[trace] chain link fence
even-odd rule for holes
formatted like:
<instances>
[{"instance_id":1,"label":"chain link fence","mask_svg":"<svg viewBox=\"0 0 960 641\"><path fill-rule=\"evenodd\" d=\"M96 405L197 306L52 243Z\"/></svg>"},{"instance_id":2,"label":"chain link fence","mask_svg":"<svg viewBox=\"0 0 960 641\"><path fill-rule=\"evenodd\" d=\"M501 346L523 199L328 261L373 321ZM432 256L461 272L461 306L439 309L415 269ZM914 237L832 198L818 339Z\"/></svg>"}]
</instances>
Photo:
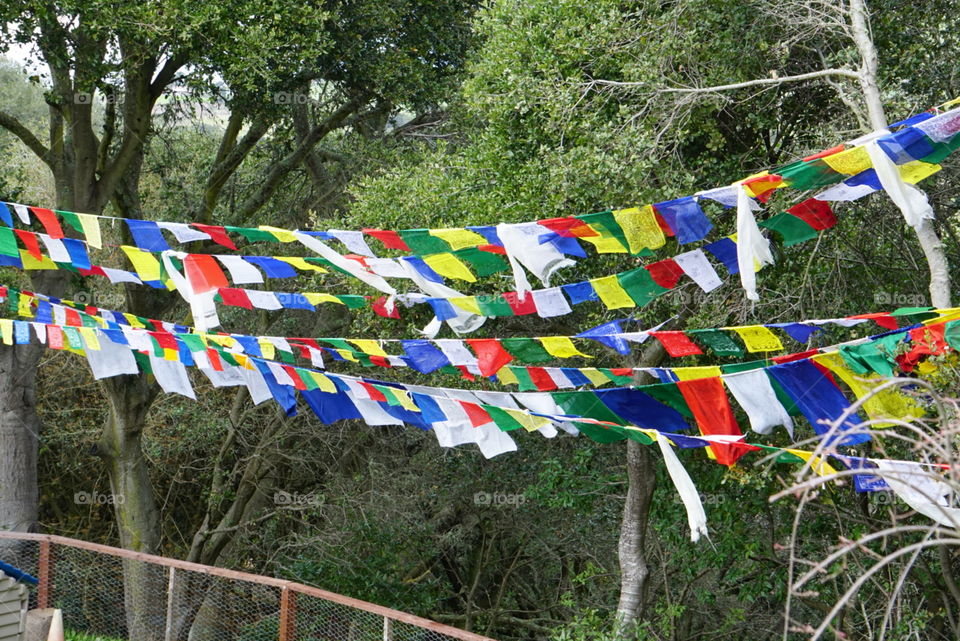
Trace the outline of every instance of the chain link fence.
<instances>
[{"instance_id":1,"label":"chain link fence","mask_svg":"<svg viewBox=\"0 0 960 641\"><path fill-rule=\"evenodd\" d=\"M31 591L30 608L55 607L62 610L68 641L74 636L85 641L446 641L488 641L492 639L398 611L296 583L129 551L56 536L0 532L0 558L39 578L39 586Z\"/></svg>"}]
</instances>

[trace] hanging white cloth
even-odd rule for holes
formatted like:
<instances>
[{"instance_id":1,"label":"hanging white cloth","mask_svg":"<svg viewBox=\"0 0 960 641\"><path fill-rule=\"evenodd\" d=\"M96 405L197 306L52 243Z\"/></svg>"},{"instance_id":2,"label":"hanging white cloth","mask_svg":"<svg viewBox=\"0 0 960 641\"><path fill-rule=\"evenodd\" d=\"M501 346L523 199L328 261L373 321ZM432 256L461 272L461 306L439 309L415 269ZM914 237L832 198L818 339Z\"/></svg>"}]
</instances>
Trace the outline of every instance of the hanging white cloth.
<instances>
[{"instance_id":1,"label":"hanging white cloth","mask_svg":"<svg viewBox=\"0 0 960 641\"><path fill-rule=\"evenodd\" d=\"M540 244L540 237L551 232L537 223L509 224L502 223L497 226L497 236L501 240L514 273L515 287L521 300L525 299L526 293L532 289L524 271L519 265L523 265L539 278L547 288L551 277L556 270L575 264L573 260L567 258L551 242Z\"/></svg>"},{"instance_id":2,"label":"hanging white cloth","mask_svg":"<svg viewBox=\"0 0 960 641\"><path fill-rule=\"evenodd\" d=\"M186 369L181 362L166 360L150 354L149 358L152 370L157 382L166 393L177 393L192 399L196 401L196 396L190 382Z\"/></svg>"},{"instance_id":3,"label":"hanging white cloth","mask_svg":"<svg viewBox=\"0 0 960 641\"><path fill-rule=\"evenodd\" d=\"M914 510L945 526L960 529L960 509L951 506L948 497L952 497L954 493L950 486L919 465L913 465L901 462L871 459L879 467L876 471L887 483L896 495Z\"/></svg>"},{"instance_id":4,"label":"hanging white cloth","mask_svg":"<svg viewBox=\"0 0 960 641\"><path fill-rule=\"evenodd\" d=\"M791 417L778 399L766 373L763 369L754 370L725 375L722 380L747 415L753 431L762 434L769 434L775 426L782 425L786 428L791 438L793 437L793 422Z\"/></svg>"},{"instance_id":5,"label":"hanging white cloth","mask_svg":"<svg viewBox=\"0 0 960 641\"><path fill-rule=\"evenodd\" d=\"M691 532L691 541L696 542L703 536L708 536L706 515L696 487L685 468L680 461L666 437L658 432L657 441L664 459L668 473L675 486L687 512L688 522Z\"/></svg>"},{"instance_id":6,"label":"hanging white cloth","mask_svg":"<svg viewBox=\"0 0 960 641\"><path fill-rule=\"evenodd\" d=\"M897 166L874 140L864 145L870 158L880 183L890 198L900 210L907 224L915 228L920 226L924 219L934 219L934 213L925 193L918 188L908 184L902 178Z\"/></svg>"},{"instance_id":7,"label":"hanging white cloth","mask_svg":"<svg viewBox=\"0 0 960 641\"><path fill-rule=\"evenodd\" d=\"M761 266L774 263L768 240L761 233L752 212L751 204L753 200L748 194L745 186L740 184L737 195L737 257L741 282L749 300L760 300L756 287L756 265L758 261Z\"/></svg>"},{"instance_id":8,"label":"hanging white cloth","mask_svg":"<svg viewBox=\"0 0 960 641\"><path fill-rule=\"evenodd\" d=\"M113 342L106 334L98 331L99 350L94 350L85 344L85 353L95 380L125 374L137 374L139 369L130 346Z\"/></svg>"},{"instance_id":9,"label":"hanging white cloth","mask_svg":"<svg viewBox=\"0 0 960 641\"><path fill-rule=\"evenodd\" d=\"M702 249L695 249L695 250L677 255L674 259L684 272L688 276L705 292L710 292L722 285L722 281L713 266L709 261Z\"/></svg>"}]
</instances>

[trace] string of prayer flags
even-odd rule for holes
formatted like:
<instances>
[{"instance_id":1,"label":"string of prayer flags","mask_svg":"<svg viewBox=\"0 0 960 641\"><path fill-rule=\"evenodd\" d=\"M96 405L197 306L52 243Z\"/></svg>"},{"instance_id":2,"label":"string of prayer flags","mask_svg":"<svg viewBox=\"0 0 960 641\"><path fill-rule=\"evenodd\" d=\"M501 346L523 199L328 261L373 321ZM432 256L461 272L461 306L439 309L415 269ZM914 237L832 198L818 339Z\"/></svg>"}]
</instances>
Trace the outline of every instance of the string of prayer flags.
<instances>
[{"instance_id":1,"label":"string of prayer flags","mask_svg":"<svg viewBox=\"0 0 960 641\"><path fill-rule=\"evenodd\" d=\"M485 257L505 252L504 234L511 236L519 229L525 247L533 252L511 252L520 260L540 261L539 267L526 267L549 277L549 255L585 256L576 241L586 241L602 252L618 252L642 255L664 244L663 228L681 244L703 240L713 227L697 201L704 197L729 207L736 206L736 189L724 187L645 206L506 225L440 229L379 230L375 229L298 232L267 226L252 228L123 219L137 248L146 251L169 251L170 245L162 232L167 231L179 242L209 240L232 250L237 247L230 233L250 242L296 242L300 233L321 241L336 241L360 257L377 258L364 237L375 239L389 249L425 255L445 255L435 260L455 278L470 279L463 264L472 262L458 251L495 250ZM842 187L818 194L816 201L850 200L881 188L874 166L884 157L881 168L897 167L895 178L909 185L939 169L938 163L960 146L955 124L960 120L960 108L954 108L922 120L906 119L900 129L868 143L847 148L841 145L768 172L763 172L739 182L748 197L765 203L774 190L787 187L803 191L841 183ZM56 240L64 238L60 218L81 234L90 246L102 247L99 220L111 217L52 210L4 202L0 208L0 219L11 229L15 223L11 208L24 226L38 221L47 235ZM792 218L777 215L769 227L784 234L788 245L811 232L832 227L829 214L825 220L818 212L816 203L809 199L785 212ZM800 226L797 219L807 223L809 229Z\"/></svg>"},{"instance_id":2,"label":"string of prayer flags","mask_svg":"<svg viewBox=\"0 0 960 641\"><path fill-rule=\"evenodd\" d=\"M749 451L772 449L744 442L717 374L720 368L696 368L703 372L689 372L676 384L701 432L700 438L663 432L660 427L644 428L629 424L631 418L641 425L655 414L659 405L660 421L669 422L669 411L674 411L680 430L686 429L681 415L634 388L622 388L592 395L601 403L583 404L590 401L582 391L575 394L583 399L574 405L588 411L581 415L557 415L559 408L571 413L574 394L556 395L546 404L541 396L520 402L525 407L540 407L547 412L519 409L521 394L474 393L343 377L223 352L221 360L215 358L216 351L197 352L198 358L187 363L172 359L175 350L164 348L163 358L150 353L145 364L165 391L196 398L184 366L199 366L215 384L232 384L228 377L211 372L223 370L223 361L245 367L235 381L246 386L255 400L273 397L289 416L295 414L297 392L322 422L361 418L371 424L391 424L391 418L423 428L437 430L438 443L451 446L456 443L477 442L486 457L517 449L507 432L519 429L537 431L549 438L556 435L556 426L570 426L603 443L628 438L647 444L657 441L667 461L668 471L684 503L693 540L706 533L706 517L694 485L670 447L709 447L708 453L719 462L730 465ZM114 342L114 335L105 334L104 342L97 340L98 329L63 327L71 348L88 355L94 374L110 374L92 353L110 351L104 344ZM30 340L26 322L0 323L4 342ZM811 463L818 474L833 473L833 468L810 452L792 451L787 454ZM377 341L352 340L359 349L385 354ZM479 402L460 401L461 414L450 412L450 398L472 398ZM479 428L490 426L484 438L464 438L467 428L480 435ZM64 347L62 340L49 333L49 344ZM131 372L129 358L115 372ZM948 336L945 328L932 330L938 336ZM910 338L917 340L921 337L911 330ZM158 332L147 332L159 342ZM858 435L845 435L848 443ZM285 338L276 340L289 347Z\"/></svg>"},{"instance_id":3,"label":"string of prayer flags","mask_svg":"<svg viewBox=\"0 0 960 641\"><path fill-rule=\"evenodd\" d=\"M827 411L827 418L837 415L849 405L836 387L836 383L826 374L826 370L820 368L807 366L800 372L801 362L809 365L811 361L805 360L792 360L767 368L772 377L793 397L797 404L809 419L815 415L819 415L823 420L824 406ZM708 426L701 428L707 430L716 430L718 425L729 425L729 421L723 418L725 411L717 396L717 387L708 388L706 383L699 383L695 385L686 385L680 386L680 391L685 400L687 407L680 409L685 409L687 414ZM163 356L165 360L177 360L184 352L203 349L202 345L186 350L180 348L177 338L171 334L147 330L146 332L155 344L152 348L140 343L158 357ZM948 335L946 329L954 327L949 323L957 324L956 320L931 324L925 330L936 338L933 345L921 344L922 349L916 349L912 350L920 355L927 354L940 353L949 347L946 340L940 337ZM675 368L674 370L680 383L685 383L689 381L710 379L718 381L725 377L719 368L712 367L708 368ZM624 413L623 407L632 407L636 410L640 408L645 401L646 397L637 397L611 401L613 395L599 396L594 397L601 400L607 409L594 417L604 420L610 418L609 409ZM69 339L72 347L79 348L83 345L76 334L77 330L88 337L85 340L87 346L95 350L99 349L95 334L90 327L63 327L63 332ZM350 340L359 348L368 352L377 352L376 356L383 358L387 357L377 341L364 342L359 339ZM796 396L806 395L805 389L815 389L817 385L828 385L817 392L818 402L817 406L803 405L804 401ZM697 388L696 393L700 395L700 402L706 402L711 399L708 404L695 407L683 393L683 387L690 388ZM269 340L263 339L259 341L261 347L275 343L283 346L285 353L292 350L291 344L285 339L274 338ZM905 329L908 335L915 343L926 340L925 336L913 329ZM345 345L345 341L334 339L319 339L334 345ZM587 405L578 404L579 410L587 413L598 411L590 409ZM233 339L227 336L217 336L223 345L228 344L226 339ZM17 302L18 309L23 307L23 295ZM858 395L862 391L851 385L851 389ZM77 314L73 322L81 322L82 318ZM11 333L8 329L6 340L11 341ZM832 364L835 369L841 365L836 361ZM890 398L882 400L889 407ZM568 401L572 398L568 395L563 399L557 399ZM608 375L618 375L612 371L606 371ZM619 394L635 394L631 392L615 392ZM642 419L631 415L634 420L638 420L642 423ZM675 396L670 402L676 404L677 400ZM749 415L752 408L745 407ZM273 356L272 348L270 354L263 353L267 356ZM402 405L405 401L401 399L397 402ZM829 392L824 396L822 389ZM823 403L823 398L827 398L827 403ZM908 408L911 413L917 410ZM707 420L708 414L714 417ZM123 332L123 336L127 337L127 332ZM212 339L214 335L205 335ZM901 407L907 407L899 401ZM538 387L545 387L542 382ZM279 372L276 376L283 378ZM15 330L12 334L20 334ZM224 358L229 356L224 352ZM497 345L498 350L503 348ZM549 348L544 351L551 352ZM912 357L911 363L916 359ZM811 421L816 427L817 423ZM621 371L621 375L627 372ZM292 375L287 374L293 379Z\"/></svg>"}]
</instances>

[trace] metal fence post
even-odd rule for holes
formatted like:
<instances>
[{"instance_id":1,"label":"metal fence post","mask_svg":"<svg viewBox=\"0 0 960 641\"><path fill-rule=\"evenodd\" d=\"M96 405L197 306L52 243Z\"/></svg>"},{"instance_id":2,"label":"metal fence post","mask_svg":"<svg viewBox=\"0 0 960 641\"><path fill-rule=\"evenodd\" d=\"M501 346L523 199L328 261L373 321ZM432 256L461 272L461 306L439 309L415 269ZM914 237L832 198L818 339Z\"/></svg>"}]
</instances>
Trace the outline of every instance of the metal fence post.
<instances>
[{"instance_id":1,"label":"metal fence post","mask_svg":"<svg viewBox=\"0 0 960 641\"><path fill-rule=\"evenodd\" d=\"M281 589L280 608L279 637L279 641L294 641L296 633L295 623L296 617L296 593L286 586Z\"/></svg>"},{"instance_id":2,"label":"metal fence post","mask_svg":"<svg viewBox=\"0 0 960 641\"><path fill-rule=\"evenodd\" d=\"M393 620L386 616L384 617L383 632L383 641L393 641Z\"/></svg>"},{"instance_id":3,"label":"metal fence post","mask_svg":"<svg viewBox=\"0 0 960 641\"><path fill-rule=\"evenodd\" d=\"M169 567L169 573L166 618L164 637L165 641L173 641L173 615L176 584L176 567Z\"/></svg>"},{"instance_id":4,"label":"metal fence post","mask_svg":"<svg viewBox=\"0 0 960 641\"><path fill-rule=\"evenodd\" d=\"M49 607L51 582L51 543L47 540L41 540L39 544L38 578L39 582L38 591L38 607L42 609Z\"/></svg>"}]
</instances>

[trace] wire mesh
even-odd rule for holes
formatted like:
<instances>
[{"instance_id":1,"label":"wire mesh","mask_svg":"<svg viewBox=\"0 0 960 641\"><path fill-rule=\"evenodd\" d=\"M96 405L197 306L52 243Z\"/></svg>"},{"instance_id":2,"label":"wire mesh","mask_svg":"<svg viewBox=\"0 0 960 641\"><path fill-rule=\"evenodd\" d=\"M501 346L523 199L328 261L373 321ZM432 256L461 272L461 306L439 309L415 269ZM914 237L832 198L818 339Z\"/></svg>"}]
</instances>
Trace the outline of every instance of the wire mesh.
<instances>
[{"instance_id":1,"label":"wire mesh","mask_svg":"<svg viewBox=\"0 0 960 641\"><path fill-rule=\"evenodd\" d=\"M0 559L36 577L39 573L40 545L39 541L11 539L0 539ZM37 608L38 590L31 590L29 598L29 608Z\"/></svg>"},{"instance_id":2,"label":"wire mesh","mask_svg":"<svg viewBox=\"0 0 960 641\"><path fill-rule=\"evenodd\" d=\"M457 639L464 641L490 641L489 639L385 608L316 590L306 586L209 567L183 563L57 537L0 532L0 558L41 579L41 585L30 592L30 608L44 605L61 609L68 634L76 632L101 641L441 641Z\"/></svg>"},{"instance_id":3,"label":"wire mesh","mask_svg":"<svg viewBox=\"0 0 960 641\"><path fill-rule=\"evenodd\" d=\"M383 637L383 618L372 613L298 593L293 600L294 613L293 638L329 641L350 639L356 641L381 641Z\"/></svg>"}]
</instances>

